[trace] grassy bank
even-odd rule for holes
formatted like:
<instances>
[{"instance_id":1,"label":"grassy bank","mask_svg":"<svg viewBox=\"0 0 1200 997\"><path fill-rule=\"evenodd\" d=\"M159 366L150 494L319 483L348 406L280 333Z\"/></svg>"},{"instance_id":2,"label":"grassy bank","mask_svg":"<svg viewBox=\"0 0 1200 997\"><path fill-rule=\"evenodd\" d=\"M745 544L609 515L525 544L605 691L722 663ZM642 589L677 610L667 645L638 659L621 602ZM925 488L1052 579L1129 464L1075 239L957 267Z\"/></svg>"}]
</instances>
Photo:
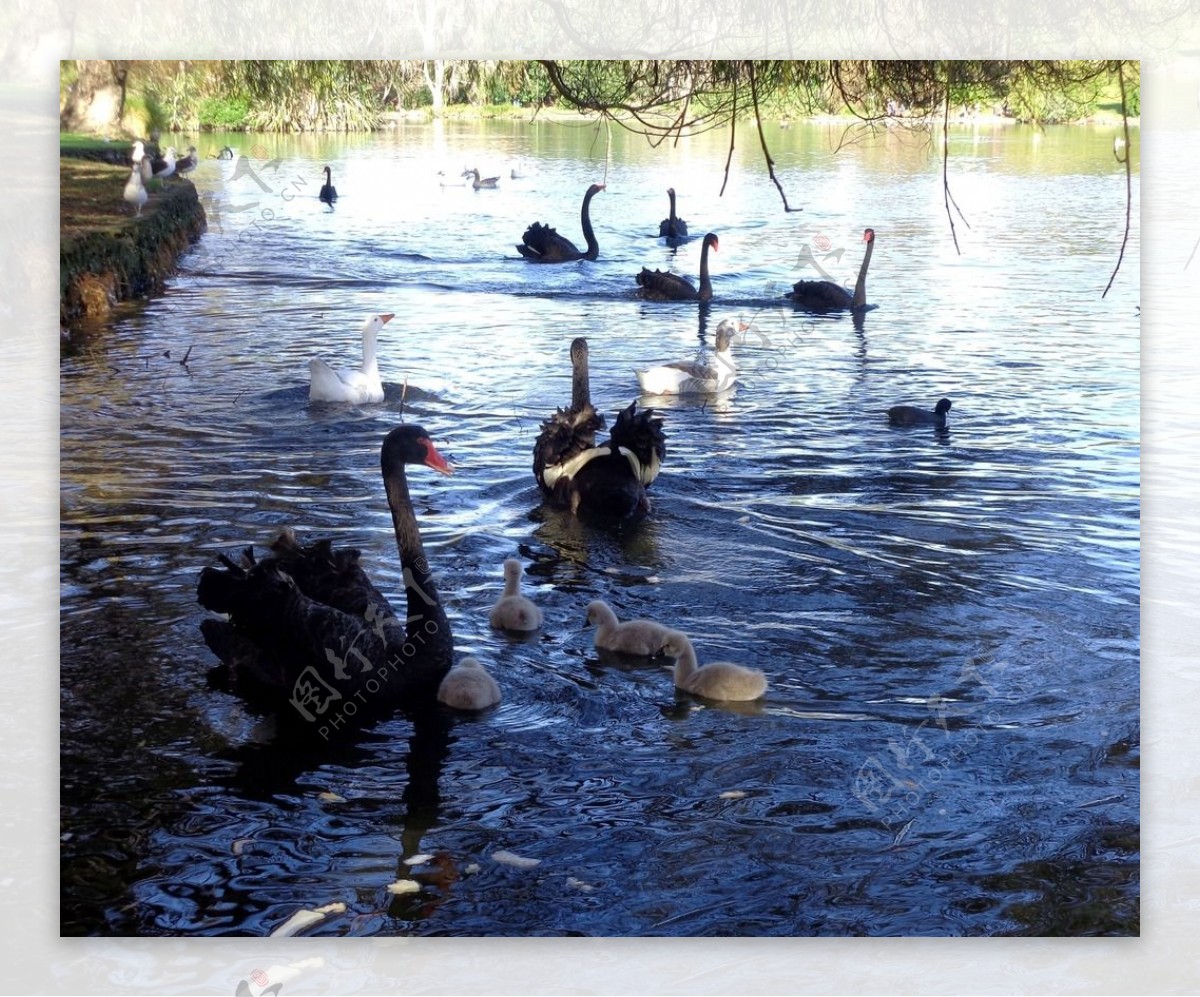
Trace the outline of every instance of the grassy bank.
<instances>
[{"instance_id":1,"label":"grassy bank","mask_svg":"<svg viewBox=\"0 0 1200 997\"><path fill-rule=\"evenodd\" d=\"M207 220L193 185L184 179L148 182L149 199L137 218L121 195L130 171L128 165L113 165L103 159L64 155L60 160L60 325L65 331L78 322L105 318L118 302L145 297L161 290L182 252L202 234ZM127 162L128 149L120 143L113 143Z\"/></svg>"}]
</instances>

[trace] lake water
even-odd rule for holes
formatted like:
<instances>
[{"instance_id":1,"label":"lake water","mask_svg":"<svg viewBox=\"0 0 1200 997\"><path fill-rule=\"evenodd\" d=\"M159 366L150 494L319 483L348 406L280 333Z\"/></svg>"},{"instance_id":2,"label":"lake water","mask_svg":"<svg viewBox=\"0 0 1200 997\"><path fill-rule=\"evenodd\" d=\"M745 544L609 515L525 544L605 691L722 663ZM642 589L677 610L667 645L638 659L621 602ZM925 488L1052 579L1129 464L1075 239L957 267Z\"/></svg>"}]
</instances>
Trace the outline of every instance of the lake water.
<instances>
[{"instance_id":1,"label":"lake water","mask_svg":"<svg viewBox=\"0 0 1200 997\"><path fill-rule=\"evenodd\" d=\"M1137 934L1139 919L1139 250L1136 170L1130 244L1112 291L1100 297L1120 251L1126 183L1107 128L956 127L949 142L957 254L944 204L939 138L896 129L852 136L825 124L766 129L791 214L764 171L754 129L740 128L723 196L727 133L650 150L642 139L585 125L477 122L411 125L365 137L201 136L204 156L229 142L244 158L204 161L194 174L210 224L165 294L87 336L61 363L62 931L67 934L269 934L299 909L343 902L311 935L830 935ZM445 744L422 745L399 718L328 754L302 758L272 743L259 716L205 682L214 660L200 638L199 570L286 525L357 548L384 592L402 586L378 465L379 443L400 419L423 424L457 468L452 479L413 469L409 484L459 652L484 659L505 692L496 711L456 720ZM713 403L663 402L668 454L648 518L633 528L601 531L542 508L530 464L539 421L570 398L569 342L589 338L593 400L609 417L638 397L634 367L693 356L725 316L746 322L737 391ZM598 657L583 618L594 597L689 632L702 660L726 658L764 669L771 689L754 705L718 705L676 694L665 666ZM307 360L315 354L353 365L364 316L394 311L379 340L388 400L358 409L307 404ZM865 319L798 312L780 298L796 279L818 277L803 247L835 281L853 283L867 225L877 232ZM592 203L600 259L545 268L524 263L513 248L531 221L548 222L582 246L579 204L589 182L608 184ZM718 233L711 308L638 301L633 277L644 265L695 276L704 232ZM486 625L509 555L520 556L547 623L535 638L514 641ZM889 428L884 412L898 401L928 406L952 397L949 430ZM695 239L673 250L656 237L671 185ZM496 191L445 185L473 166L502 178ZM332 210L316 199L326 163L341 196ZM391 895L396 879L415 879L419 892Z\"/></svg>"}]
</instances>

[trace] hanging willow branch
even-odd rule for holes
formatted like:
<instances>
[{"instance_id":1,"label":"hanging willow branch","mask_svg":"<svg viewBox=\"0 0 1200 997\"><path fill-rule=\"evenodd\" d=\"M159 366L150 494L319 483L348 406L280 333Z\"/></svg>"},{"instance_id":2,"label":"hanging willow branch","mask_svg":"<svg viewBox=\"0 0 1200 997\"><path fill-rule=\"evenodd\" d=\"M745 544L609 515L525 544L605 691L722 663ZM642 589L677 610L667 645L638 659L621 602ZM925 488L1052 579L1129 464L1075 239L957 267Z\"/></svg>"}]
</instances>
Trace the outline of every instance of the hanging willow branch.
<instances>
[{"instance_id":1,"label":"hanging willow branch","mask_svg":"<svg viewBox=\"0 0 1200 997\"><path fill-rule=\"evenodd\" d=\"M1126 204L1124 233L1116 266L1102 294L1102 298L1106 296L1114 281L1120 268L1129 238L1131 222L1132 181L1128 115L1123 62L1118 62L1117 66L1118 80L1122 105L1122 115L1125 150L1124 160L1126 177Z\"/></svg>"},{"instance_id":2,"label":"hanging willow branch","mask_svg":"<svg viewBox=\"0 0 1200 997\"><path fill-rule=\"evenodd\" d=\"M774 161L770 154L763 131L757 91L756 76L753 62L747 62L756 125L764 158L767 164L769 177L776 187L779 193L784 206L785 212L798 211L803 209L790 207L785 193L774 171Z\"/></svg>"},{"instance_id":3,"label":"hanging willow branch","mask_svg":"<svg viewBox=\"0 0 1200 997\"><path fill-rule=\"evenodd\" d=\"M950 107L950 87L948 79L945 94L943 122L943 180L944 202L956 251L961 256L961 250L958 242L953 215L950 210L951 204L969 230L970 226L951 194L948 179L948 158L949 146L948 123Z\"/></svg>"},{"instance_id":4,"label":"hanging willow branch","mask_svg":"<svg viewBox=\"0 0 1200 997\"><path fill-rule=\"evenodd\" d=\"M732 92L733 112L730 124L730 144L724 171L724 178L720 189L719 196L723 196L729 177L729 173L733 154L735 149L736 127L737 84L735 79Z\"/></svg>"}]
</instances>

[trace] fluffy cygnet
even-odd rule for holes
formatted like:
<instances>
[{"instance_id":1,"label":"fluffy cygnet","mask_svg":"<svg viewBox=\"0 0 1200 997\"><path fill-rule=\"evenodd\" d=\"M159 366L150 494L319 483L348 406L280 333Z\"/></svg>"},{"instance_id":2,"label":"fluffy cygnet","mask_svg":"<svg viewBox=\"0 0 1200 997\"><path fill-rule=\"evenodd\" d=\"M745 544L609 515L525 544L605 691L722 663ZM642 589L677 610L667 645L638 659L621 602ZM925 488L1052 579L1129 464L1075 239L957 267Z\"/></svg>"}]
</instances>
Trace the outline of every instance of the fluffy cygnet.
<instances>
[{"instance_id":1,"label":"fluffy cygnet","mask_svg":"<svg viewBox=\"0 0 1200 997\"><path fill-rule=\"evenodd\" d=\"M639 619L619 623L611 607L601 600L595 600L588 605L587 622L596 626L595 643L597 648L634 655L651 656L659 652L668 636L674 632L670 628L652 621Z\"/></svg>"},{"instance_id":2,"label":"fluffy cygnet","mask_svg":"<svg viewBox=\"0 0 1200 997\"><path fill-rule=\"evenodd\" d=\"M439 687L437 699L451 708L467 711L483 710L500 702L501 694L498 684L474 657L466 657L446 674Z\"/></svg>"},{"instance_id":3,"label":"fluffy cygnet","mask_svg":"<svg viewBox=\"0 0 1200 997\"><path fill-rule=\"evenodd\" d=\"M490 625L494 628L515 631L535 631L541 626L543 618L540 608L529 599L520 594L520 583L523 573L522 564L515 558L509 558L504 563L504 571L505 585L503 594L493 607L489 616Z\"/></svg>"}]
</instances>

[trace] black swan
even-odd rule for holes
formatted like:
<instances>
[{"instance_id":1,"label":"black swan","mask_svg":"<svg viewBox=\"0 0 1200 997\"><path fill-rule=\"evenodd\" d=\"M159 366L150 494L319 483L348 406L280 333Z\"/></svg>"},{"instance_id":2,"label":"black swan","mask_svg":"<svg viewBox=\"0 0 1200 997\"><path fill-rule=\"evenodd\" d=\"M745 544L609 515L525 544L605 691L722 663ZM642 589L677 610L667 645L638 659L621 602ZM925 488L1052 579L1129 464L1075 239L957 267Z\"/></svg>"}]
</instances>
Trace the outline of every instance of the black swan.
<instances>
[{"instance_id":1,"label":"black swan","mask_svg":"<svg viewBox=\"0 0 1200 997\"><path fill-rule=\"evenodd\" d=\"M676 217L676 193L674 188L669 188L667 192L669 197L669 216L660 223L659 237L673 239L685 239L688 235L687 223L683 219Z\"/></svg>"},{"instance_id":2,"label":"black swan","mask_svg":"<svg viewBox=\"0 0 1200 997\"><path fill-rule=\"evenodd\" d=\"M584 259L597 260L599 247L590 220L589 205L595 195L605 189L604 184L591 184L586 193L581 208L581 224L587 247L586 252L580 252L572 242L559 234L554 228L536 222L529 226L523 235L523 243L515 247L526 260L538 263L558 263Z\"/></svg>"},{"instance_id":3,"label":"black swan","mask_svg":"<svg viewBox=\"0 0 1200 997\"><path fill-rule=\"evenodd\" d=\"M198 583L198 602L211 611L227 614L228 619L207 619L200 625L206 643L222 662L212 673L216 682L259 708L275 711L282 724L328 742L340 733L391 715L398 709L433 707L440 684L452 664L453 638L432 577L409 494L405 464L422 464L447 475L453 471L420 426L404 425L390 431L381 448L381 468L406 588L406 604L400 616L359 566L359 550L335 550L328 539L303 547L288 529L272 544L272 555L257 561L250 547L238 563L222 555L223 568L204 568Z\"/></svg>"},{"instance_id":4,"label":"black swan","mask_svg":"<svg viewBox=\"0 0 1200 997\"><path fill-rule=\"evenodd\" d=\"M319 192L319 199L326 203L331 204L338 199L337 189L332 185L331 178L331 170L329 166L324 167L325 181Z\"/></svg>"},{"instance_id":5,"label":"black swan","mask_svg":"<svg viewBox=\"0 0 1200 997\"><path fill-rule=\"evenodd\" d=\"M652 409L637 414L635 402L619 413L607 444L595 445L595 433L604 427L603 419L595 410L589 398L587 370L587 341L581 337L573 341L571 351L573 369L572 406L558 410L544 422L534 447L534 475L543 494L555 505L569 509L573 514L600 518L621 519L650 510L645 488L656 479L666 454L661 417L656 417Z\"/></svg>"},{"instance_id":6,"label":"black swan","mask_svg":"<svg viewBox=\"0 0 1200 997\"><path fill-rule=\"evenodd\" d=\"M646 300L665 301L681 301L688 300L711 301L713 292L708 267L708 254L710 247L715 251L719 248L717 235L709 232L704 238L701 254L700 269L700 282L698 291L687 279L675 274L656 270L652 272L645 268L637 275L636 280L641 289L640 296Z\"/></svg>"},{"instance_id":7,"label":"black swan","mask_svg":"<svg viewBox=\"0 0 1200 997\"><path fill-rule=\"evenodd\" d=\"M475 189L494 189L498 187L499 176L497 176L481 179L480 171L477 169L464 170L463 177L473 177L472 186Z\"/></svg>"},{"instance_id":8,"label":"black swan","mask_svg":"<svg viewBox=\"0 0 1200 997\"><path fill-rule=\"evenodd\" d=\"M831 281L815 281L803 280L794 284L793 290L785 295L795 306L813 311L833 311L866 308L866 276L875 242L875 231L868 227L864 232L862 241L867 244L853 294L841 285Z\"/></svg>"},{"instance_id":9,"label":"black swan","mask_svg":"<svg viewBox=\"0 0 1200 997\"><path fill-rule=\"evenodd\" d=\"M932 410L906 405L898 405L891 407L888 411L889 422L893 425L900 426L910 426L931 425L943 429L947 423L947 415L952 406L951 400L947 398L941 398Z\"/></svg>"}]
</instances>

